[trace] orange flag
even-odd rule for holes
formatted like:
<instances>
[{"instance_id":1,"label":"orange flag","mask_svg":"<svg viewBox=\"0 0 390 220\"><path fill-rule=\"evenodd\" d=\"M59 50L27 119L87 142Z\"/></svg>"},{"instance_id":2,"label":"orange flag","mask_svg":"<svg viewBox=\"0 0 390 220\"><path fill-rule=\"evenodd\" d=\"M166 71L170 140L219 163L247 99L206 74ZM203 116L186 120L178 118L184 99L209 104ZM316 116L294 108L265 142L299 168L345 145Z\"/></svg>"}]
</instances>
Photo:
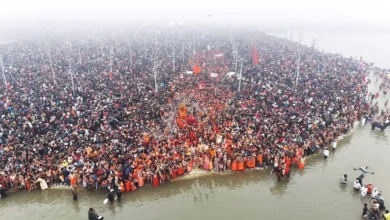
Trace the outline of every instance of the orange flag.
<instances>
[{"instance_id":1,"label":"orange flag","mask_svg":"<svg viewBox=\"0 0 390 220\"><path fill-rule=\"evenodd\" d=\"M201 72L201 70L200 66L194 65L193 70L194 74L196 75Z\"/></svg>"}]
</instances>

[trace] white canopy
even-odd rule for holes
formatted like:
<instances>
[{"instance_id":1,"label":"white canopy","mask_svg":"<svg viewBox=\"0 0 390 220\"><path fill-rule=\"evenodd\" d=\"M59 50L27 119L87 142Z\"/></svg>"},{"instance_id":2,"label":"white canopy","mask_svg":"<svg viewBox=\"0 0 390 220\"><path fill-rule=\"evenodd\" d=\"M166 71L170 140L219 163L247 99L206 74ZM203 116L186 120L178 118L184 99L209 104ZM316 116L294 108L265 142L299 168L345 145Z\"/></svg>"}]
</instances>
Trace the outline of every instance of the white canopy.
<instances>
[{"instance_id":1,"label":"white canopy","mask_svg":"<svg viewBox=\"0 0 390 220\"><path fill-rule=\"evenodd\" d=\"M218 73L212 73L211 72L210 77L215 78L219 77L218 76Z\"/></svg>"},{"instance_id":2,"label":"white canopy","mask_svg":"<svg viewBox=\"0 0 390 220\"><path fill-rule=\"evenodd\" d=\"M225 75L230 76L232 76L236 74L235 72L229 72Z\"/></svg>"}]
</instances>

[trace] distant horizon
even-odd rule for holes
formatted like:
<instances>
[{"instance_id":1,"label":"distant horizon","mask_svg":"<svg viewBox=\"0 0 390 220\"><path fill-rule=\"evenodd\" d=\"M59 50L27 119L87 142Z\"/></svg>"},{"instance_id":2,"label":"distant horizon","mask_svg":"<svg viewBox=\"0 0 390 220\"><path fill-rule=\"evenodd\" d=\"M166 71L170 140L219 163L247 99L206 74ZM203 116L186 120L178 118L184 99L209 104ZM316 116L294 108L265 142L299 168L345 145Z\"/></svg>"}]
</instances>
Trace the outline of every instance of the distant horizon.
<instances>
[{"instance_id":1,"label":"distant horizon","mask_svg":"<svg viewBox=\"0 0 390 220\"><path fill-rule=\"evenodd\" d=\"M311 23L305 22L275 22L261 23L261 22L250 24L251 23L236 24L209 22L202 22L164 21L158 21L154 22L145 20L139 21L107 22L85 21L78 21L80 22L58 21L57 22L49 21L45 26L42 22L38 22L33 25L24 25L21 23L17 25L8 24L8 26L0 27L0 42L16 40L20 37L20 40L26 40L21 36L30 35L42 35L60 31L73 32L98 31L114 31L123 30L127 31L147 29L159 30L170 29L191 29L200 31L211 28L215 28L237 30L245 30L260 31L270 33L297 31L308 32L308 31L321 32L359 33L371 32L378 33L390 33L390 24L387 25L356 22L346 22L342 23L326 22L315 22Z\"/></svg>"}]
</instances>

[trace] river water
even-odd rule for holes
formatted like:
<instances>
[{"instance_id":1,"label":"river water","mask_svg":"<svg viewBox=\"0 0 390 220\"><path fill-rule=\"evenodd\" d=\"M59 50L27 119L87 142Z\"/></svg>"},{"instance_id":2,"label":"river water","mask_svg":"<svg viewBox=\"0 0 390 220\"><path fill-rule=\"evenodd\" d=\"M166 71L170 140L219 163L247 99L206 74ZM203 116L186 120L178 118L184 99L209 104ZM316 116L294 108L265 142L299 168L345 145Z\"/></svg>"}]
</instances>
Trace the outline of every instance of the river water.
<instances>
[{"instance_id":1,"label":"river water","mask_svg":"<svg viewBox=\"0 0 390 220\"><path fill-rule=\"evenodd\" d=\"M135 219L140 220L161 219L165 220L234 219L250 218L255 219L297 219L301 220L360 219L361 212L364 202L370 202L369 198L362 198L352 190L352 180L360 175L360 171L354 171L352 167L369 166L375 175L366 175L364 183L373 182L378 189L383 191L385 200L390 190L388 170L390 150L389 139L389 128L384 132L371 130L368 123L365 127L357 126L351 133L340 140L337 148L326 161L319 155L307 158L305 170L292 169L291 179L277 182L276 177L270 174L270 170L253 170L240 173L218 174L206 173L202 171L194 171L191 175L156 188L146 187L133 193L127 193L123 195L121 204L103 205L103 201L106 197L106 193L99 193L83 191L79 192L79 201L73 202L70 189L53 189L46 191L35 191L9 194L9 198L0 200L0 220L23 219L36 220L51 219L64 220L87 219L87 211L89 207L94 207L96 211L107 219ZM349 182L346 186L341 186L338 181L344 173L348 174ZM380 84L374 80L370 87L370 91L375 91ZM319 38L320 43L327 40ZM383 106L383 99L379 104Z\"/></svg>"}]
</instances>

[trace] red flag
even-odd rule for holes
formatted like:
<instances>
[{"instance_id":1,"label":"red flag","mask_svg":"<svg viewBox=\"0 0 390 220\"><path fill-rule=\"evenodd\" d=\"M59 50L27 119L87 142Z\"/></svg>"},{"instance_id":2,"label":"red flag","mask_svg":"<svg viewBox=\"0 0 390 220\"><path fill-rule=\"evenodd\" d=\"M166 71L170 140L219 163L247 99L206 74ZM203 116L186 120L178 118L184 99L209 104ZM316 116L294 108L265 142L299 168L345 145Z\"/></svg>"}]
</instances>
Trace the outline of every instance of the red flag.
<instances>
[{"instance_id":1,"label":"red flag","mask_svg":"<svg viewBox=\"0 0 390 220\"><path fill-rule=\"evenodd\" d=\"M109 77L112 81L113 75L113 74L110 70Z\"/></svg>"}]
</instances>

